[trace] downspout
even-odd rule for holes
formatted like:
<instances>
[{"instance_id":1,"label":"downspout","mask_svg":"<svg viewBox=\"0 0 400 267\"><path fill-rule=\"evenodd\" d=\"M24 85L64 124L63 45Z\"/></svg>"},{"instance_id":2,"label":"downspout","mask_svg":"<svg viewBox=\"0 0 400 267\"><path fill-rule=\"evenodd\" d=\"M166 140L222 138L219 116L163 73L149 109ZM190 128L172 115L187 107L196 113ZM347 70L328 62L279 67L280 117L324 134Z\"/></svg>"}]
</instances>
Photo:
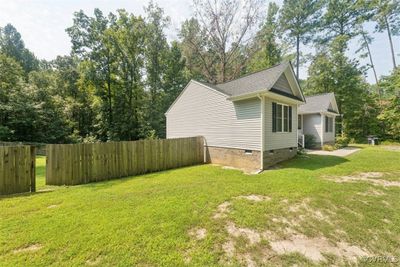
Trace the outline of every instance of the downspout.
<instances>
[{"instance_id":1,"label":"downspout","mask_svg":"<svg viewBox=\"0 0 400 267\"><path fill-rule=\"evenodd\" d=\"M323 139L324 140L325 123L324 117L325 116L321 113L320 112L321 116L321 150L322 148L324 143Z\"/></svg>"},{"instance_id":2,"label":"downspout","mask_svg":"<svg viewBox=\"0 0 400 267\"><path fill-rule=\"evenodd\" d=\"M265 97L260 94L258 96L261 102L261 128L261 144L260 163L261 171L264 170L264 156L263 158L265 147Z\"/></svg>"}]
</instances>

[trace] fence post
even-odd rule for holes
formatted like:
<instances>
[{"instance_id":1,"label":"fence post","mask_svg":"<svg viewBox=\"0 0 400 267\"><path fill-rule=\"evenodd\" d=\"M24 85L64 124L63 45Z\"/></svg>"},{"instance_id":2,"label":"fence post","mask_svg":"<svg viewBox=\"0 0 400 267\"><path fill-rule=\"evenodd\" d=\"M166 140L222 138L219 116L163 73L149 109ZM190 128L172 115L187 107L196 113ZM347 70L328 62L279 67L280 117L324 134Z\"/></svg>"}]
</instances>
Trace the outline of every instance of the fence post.
<instances>
[{"instance_id":1,"label":"fence post","mask_svg":"<svg viewBox=\"0 0 400 267\"><path fill-rule=\"evenodd\" d=\"M36 192L36 156L36 149L34 146L30 146L30 159L31 177L31 186L30 191L32 192Z\"/></svg>"}]
</instances>

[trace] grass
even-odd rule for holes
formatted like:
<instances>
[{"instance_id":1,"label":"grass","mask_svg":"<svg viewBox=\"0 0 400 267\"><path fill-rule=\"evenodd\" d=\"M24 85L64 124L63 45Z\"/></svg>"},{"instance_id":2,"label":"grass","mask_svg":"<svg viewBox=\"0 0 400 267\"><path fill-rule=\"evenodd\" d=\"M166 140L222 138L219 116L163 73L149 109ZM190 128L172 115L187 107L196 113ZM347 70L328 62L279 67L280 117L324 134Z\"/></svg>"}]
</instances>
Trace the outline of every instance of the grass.
<instances>
[{"instance_id":1,"label":"grass","mask_svg":"<svg viewBox=\"0 0 400 267\"><path fill-rule=\"evenodd\" d=\"M0 198L0 266L45 266L49 265L64 266L90 265L147 266L161 265L166 266L218 266L230 263L234 265L244 264L240 255L250 254L256 263L270 265L290 265L296 263L303 265L321 265L297 253L264 257L265 250L271 254L271 248L267 239L255 245L249 245L247 238L229 236L225 228L227 219L239 227L259 231L269 230L284 238L287 222L273 220L280 217L290 221L297 220L298 224L290 227L307 236L323 236L332 242L344 241L366 249L374 256L400 256L400 187L378 187L365 182L347 183L336 183L323 177L348 175L359 172L383 172L395 181L400 181L400 152L387 151L382 148L364 146L362 150L346 158L329 156L303 155L281 165L281 169L267 171L257 175L246 175L239 171L226 169L210 165L196 166L104 182L71 187L47 187L44 182L45 158L39 157L37 163L37 190L50 189L54 191ZM218 206L227 200L232 205L226 219L220 220L212 219ZM229 239L236 241L237 256L228 257L221 246ZM234 197L251 194L267 196L272 200L257 202L246 201ZM193 228L204 228L207 232L205 239L198 240L187 234ZM319 220L309 212L317 210L329 215L329 220ZM325 265L341 262L332 255L324 255L326 259ZM300 206L307 199L309 208L291 212L290 207ZM381 195L363 195L372 189L385 193ZM302 215L306 220L298 220Z\"/></svg>"}]
</instances>

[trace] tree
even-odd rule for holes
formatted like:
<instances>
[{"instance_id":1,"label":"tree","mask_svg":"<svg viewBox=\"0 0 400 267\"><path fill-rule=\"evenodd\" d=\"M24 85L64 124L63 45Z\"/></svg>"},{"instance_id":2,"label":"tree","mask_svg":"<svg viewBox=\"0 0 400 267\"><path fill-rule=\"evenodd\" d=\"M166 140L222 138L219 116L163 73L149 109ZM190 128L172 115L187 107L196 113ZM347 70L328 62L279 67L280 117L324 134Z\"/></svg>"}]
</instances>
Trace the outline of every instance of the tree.
<instances>
[{"instance_id":1,"label":"tree","mask_svg":"<svg viewBox=\"0 0 400 267\"><path fill-rule=\"evenodd\" d=\"M396 141L400 141L400 96L398 95L394 95L396 96L392 96L389 100L385 102L383 109L381 113L378 117L380 121L384 124L385 136L387 139L391 139Z\"/></svg>"},{"instance_id":2,"label":"tree","mask_svg":"<svg viewBox=\"0 0 400 267\"><path fill-rule=\"evenodd\" d=\"M277 17L279 9L278 5L274 2L270 2L268 7L267 16L265 21L261 29L258 33L255 39L254 49L257 51L252 57L249 61L247 69L253 72L278 64L282 61L282 51L280 45L277 41L278 37L278 24Z\"/></svg>"},{"instance_id":3,"label":"tree","mask_svg":"<svg viewBox=\"0 0 400 267\"><path fill-rule=\"evenodd\" d=\"M14 92L20 91L22 87L23 71L21 66L14 59L9 57L4 54L0 53L0 140L9 140L13 134L13 130L10 126L10 118L13 108L11 103Z\"/></svg>"},{"instance_id":4,"label":"tree","mask_svg":"<svg viewBox=\"0 0 400 267\"><path fill-rule=\"evenodd\" d=\"M186 21L183 25L180 34L183 46L190 46L183 49L185 57L188 56L185 51L192 51L199 57L198 61L188 60L189 64L199 64L194 69L199 70L208 82L219 83L235 78L241 74L246 64L249 55L243 56L244 51L249 52L250 41L254 35L252 31L253 27L258 24L260 16L260 9L261 5L260 0L222 0L218 1L204 0L194 0L195 20Z\"/></svg>"},{"instance_id":5,"label":"tree","mask_svg":"<svg viewBox=\"0 0 400 267\"><path fill-rule=\"evenodd\" d=\"M300 44L304 45L308 43L312 40L312 34L314 33L317 26L318 19L319 19L321 14L320 11L321 5L319 0L284 0L279 18L281 30L286 33L288 38L291 43L295 43L296 51L296 75L299 79L300 55Z\"/></svg>"},{"instance_id":6,"label":"tree","mask_svg":"<svg viewBox=\"0 0 400 267\"><path fill-rule=\"evenodd\" d=\"M19 32L17 31L15 27L8 23L4 28L0 28L0 51L4 54L15 59L22 67L26 75L31 71L39 69L39 62L32 52L31 52L26 48L24 43Z\"/></svg>"},{"instance_id":7,"label":"tree","mask_svg":"<svg viewBox=\"0 0 400 267\"><path fill-rule=\"evenodd\" d=\"M143 110L145 105L145 94L143 76L146 45L146 39L147 27L143 18L129 14L124 10L118 10L118 17L109 34L114 48L112 53L116 56L115 60L116 68L114 72L117 78L116 87L113 100L115 104L114 112L115 114L114 125L115 139L124 140L135 140L145 137L147 133L143 132L144 119L145 115Z\"/></svg>"},{"instance_id":8,"label":"tree","mask_svg":"<svg viewBox=\"0 0 400 267\"><path fill-rule=\"evenodd\" d=\"M377 110L375 98L373 94L369 92L369 88L363 77L363 73L359 70L357 61L348 59L342 50L343 46L342 42L346 42L346 38L342 39L338 36L329 46L329 50L319 52L314 58L310 67L309 72L306 89L307 94L334 92L338 103L339 110L343 117L338 119L339 127L336 128L338 132L342 132L346 135L352 138L361 139L370 134L377 134L379 129L376 118L377 114Z\"/></svg>"},{"instance_id":9,"label":"tree","mask_svg":"<svg viewBox=\"0 0 400 267\"><path fill-rule=\"evenodd\" d=\"M95 130L94 126L96 109L93 106L93 92L89 90L89 88L81 83L83 74L79 65L79 61L76 57L68 56L59 56L51 62L49 69L55 70L54 71L56 94L61 98L62 104L64 107L63 113L67 123L71 129L71 135L69 138L73 141L79 141L83 138L94 135Z\"/></svg>"},{"instance_id":10,"label":"tree","mask_svg":"<svg viewBox=\"0 0 400 267\"><path fill-rule=\"evenodd\" d=\"M113 129L114 124L113 119L113 104L114 86L116 82L113 74L115 66L115 55L112 54L113 46L110 37L107 33L110 27L116 19L112 13L106 18L99 9L94 9L94 17L88 17L82 10L78 12L74 13L73 26L65 30L71 38L73 55L75 55L81 60L88 61L84 70L88 72L84 76L90 79L90 81L96 89L96 95L101 99L100 112L101 118L99 122L102 126L99 127L99 137L104 140L113 139L114 134Z\"/></svg>"},{"instance_id":11,"label":"tree","mask_svg":"<svg viewBox=\"0 0 400 267\"><path fill-rule=\"evenodd\" d=\"M374 14L373 19L376 23L376 28L375 26L376 31L381 32L386 31L388 36L392 59L393 67L395 70L396 66L396 55L394 49L392 37L393 33L393 27L396 33L400 33L397 29L400 29L400 4L398 0L373 0L372 5L374 9Z\"/></svg>"},{"instance_id":12,"label":"tree","mask_svg":"<svg viewBox=\"0 0 400 267\"><path fill-rule=\"evenodd\" d=\"M146 9L145 9L147 17L146 19L147 23L145 55L146 75L146 82L149 92L149 96L147 108L147 112L150 129L154 130L156 136L165 137L165 132L164 127L165 121L163 112L163 99L165 94L163 90L163 78L165 71L165 62L168 51L168 45L164 31L169 22L169 18L164 16L163 10L151 1Z\"/></svg>"},{"instance_id":13,"label":"tree","mask_svg":"<svg viewBox=\"0 0 400 267\"><path fill-rule=\"evenodd\" d=\"M163 104L162 115L166 112L170 106L178 96L189 81L189 75L188 71L185 66L185 60L182 55L179 45L175 40L171 45L166 58L165 73L163 83L164 90L165 94ZM163 123L162 125L163 129L163 133L165 133L166 127L165 116L163 116Z\"/></svg>"},{"instance_id":14,"label":"tree","mask_svg":"<svg viewBox=\"0 0 400 267\"><path fill-rule=\"evenodd\" d=\"M369 61L369 66L372 70L374 75L375 81L375 83L377 87L377 92L380 97L380 92L378 83L379 83L377 74L370 47L370 45L373 39L372 38L361 26L360 29L361 38L360 43L360 48L355 52L358 53L356 52L366 51L360 55L363 58L368 57Z\"/></svg>"}]
</instances>

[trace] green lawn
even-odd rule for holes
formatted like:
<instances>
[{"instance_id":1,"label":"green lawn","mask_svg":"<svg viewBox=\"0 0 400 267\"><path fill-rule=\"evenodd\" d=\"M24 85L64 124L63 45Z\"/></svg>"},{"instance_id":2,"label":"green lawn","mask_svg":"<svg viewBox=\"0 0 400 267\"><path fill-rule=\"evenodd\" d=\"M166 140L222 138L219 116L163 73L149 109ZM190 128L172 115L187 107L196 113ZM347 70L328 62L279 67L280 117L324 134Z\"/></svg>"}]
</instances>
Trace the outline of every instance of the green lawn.
<instances>
[{"instance_id":1,"label":"green lawn","mask_svg":"<svg viewBox=\"0 0 400 267\"><path fill-rule=\"evenodd\" d=\"M367 178L395 181L400 181L400 152L377 147L365 147L360 151L346 158L303 155L281 165L282 169L270 170L258 175L246 175L241 172L210 165L195 166L157 173L73 187L45 187L44 182L44 158L38 159L38 190L44 190L34 194L0 198L0 266L75 266L79 265L124 266L168 266L195 265L199 266L248 265L287 266L296 263L300 265L344 265L354 263L340 248L342 255L335 253L340 246L349 246L351 251L361 250L370 256L400 256L400 186L385 187L371 184L367 181L359 181L338 183L330 179L367 172L379 172L383 177ZM333 248L319 251L323 259L319 261L299 252L279 253L275 246L287 243L297 238L308 240L314 245L320 242ZM252 199L246 199L250 194Z\"/></svg>"}]
</instances>

